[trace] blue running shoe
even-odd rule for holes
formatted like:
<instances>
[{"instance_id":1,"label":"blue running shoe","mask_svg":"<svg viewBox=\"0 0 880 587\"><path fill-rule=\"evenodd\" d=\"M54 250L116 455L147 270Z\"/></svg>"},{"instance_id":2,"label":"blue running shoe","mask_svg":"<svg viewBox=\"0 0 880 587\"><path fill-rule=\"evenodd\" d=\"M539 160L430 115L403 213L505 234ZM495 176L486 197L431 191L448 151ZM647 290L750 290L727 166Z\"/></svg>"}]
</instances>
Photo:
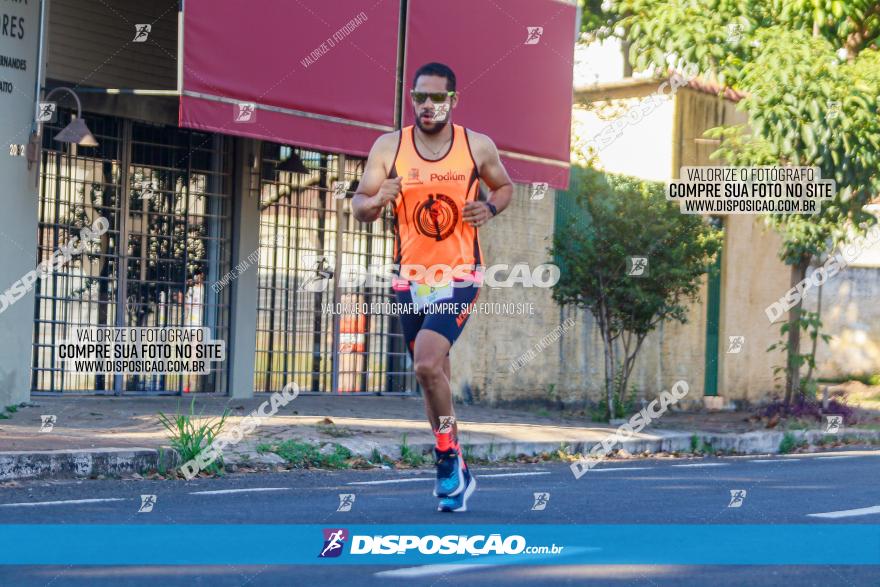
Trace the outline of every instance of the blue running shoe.
<instances>
[{"instance_id":1,"label":"blue running shoe","mask_svg":"<svg viewBox=\"0 0 880 587\"><path fill-rule=\"evenodd\" d=\"M465 477L464 473L466 466L458 449L452 448L446 451L440 451L435 448L437 476L433 494L437 497L453 497L465 490Z\"/></svg>"},{"instance_id":2,"label":"blue running shoe","mask_svg":"<svg viewBox=\"0 0 880 587\"><path fill-rule=\"evenodd\" d=\"M476 488L477 483L475 477L471 475L468 469L464 469L464 473L466 488L460 493L453 497L442 497L438 506L438 511L443 512L467 512L467 502L470 497Z\"/></svg>"}]
</instances>

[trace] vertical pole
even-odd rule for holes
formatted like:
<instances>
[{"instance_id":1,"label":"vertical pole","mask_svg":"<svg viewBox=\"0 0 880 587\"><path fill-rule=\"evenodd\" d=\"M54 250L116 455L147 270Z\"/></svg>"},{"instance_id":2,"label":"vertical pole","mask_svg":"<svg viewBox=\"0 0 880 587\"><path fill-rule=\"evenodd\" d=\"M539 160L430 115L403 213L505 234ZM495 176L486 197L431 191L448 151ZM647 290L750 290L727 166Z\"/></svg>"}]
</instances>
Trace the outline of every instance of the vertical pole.
<instances>
[{"instance_id":1,"label":"vertical pole","mask_svg":"<svg viewBox=\"0 0 880 587\"><path fill-rule=\"evenodd\" d=\"M709 269L707 276L707 306L705 357L704 396L718 396L719 350L720 345L719 336L721 282L722 250L719 250L715 263Z\"/></svg>"},{"instance_id":2,"label":"vertical pole","mask_svg":"<svg viewBox=\"0 0 880 587\"><path fill-rule=\"evenodd\" d=\"M128 261L127 256L129 232L129 205L131 188L130 183L130 175L132 136L132 122L126 119L122 121L122 132L119 188L118 219L117 268L117 292L115 326L120 327L126 327L127 301L127 281ZM113 387L114 395L118 396L122 394L124 375L116 372Z\"/></svg>"},{"instance_id":3,"label":"vertical pole","mask_svg":"<svg viewBox=\"0 0 880 587\"><path fill-rule=\"evenodd\" d=\"M229 308L230 326L226 358L229 371L229 380L228 396L235 398L253 398L257 323L258 270L242 272L232 283ZM232 254L229 267L234 267L246 259L248 255L259 247L259 192L260 178L252 166L260 167L260 142L250 139L235 139L232 229Z\"/></svg>"},{"instance_id":4,"label":"vertical pole","mask_svg":"<svg viewBox=\"0 0 880 587\"><path fill-rule=\"evenodd\" d=\"M344 230L344 199L334 199L336 210L335 260L334 273L333 303L332 370L332 393L339 393L339 345L341 316L336 310L340 302L341 296L339 286L343 262ZM336 181L343 181L346 157L343 153L336 157Z\"/></svg>"},{"instance_id":5,"label":"vertical pole","mask_svg":"<svg viewBox=\"0 0 880 587\"><path fill-rule=\"evenodd\" d=\"M177 90L178 94L182 95L183 87L183 76L184 66L183 62L184 54L184 0L179 0L178 16L177 39Z\"/></svg>"}]
</instances>

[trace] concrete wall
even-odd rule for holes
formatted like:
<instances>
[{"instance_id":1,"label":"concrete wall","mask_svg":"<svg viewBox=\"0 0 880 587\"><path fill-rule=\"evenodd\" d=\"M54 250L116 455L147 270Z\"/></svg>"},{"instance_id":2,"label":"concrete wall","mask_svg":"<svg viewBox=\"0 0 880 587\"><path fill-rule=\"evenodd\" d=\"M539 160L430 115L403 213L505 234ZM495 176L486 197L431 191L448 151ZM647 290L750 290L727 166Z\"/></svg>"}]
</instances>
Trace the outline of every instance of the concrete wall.
<instances>
[{"instance_id":1,"label":"concrete wall","mask_svg":"<svg viewBox=\"0 0 880 587\"><path fill-rule=\"evenodd\" d=\"M779 260L777 252L781 243L780 237L759 218L749 215L734 215L725 217L725 238L722 265L722 283L719 358L719 395L731 400L761 401L780 391L785 379L776 380L772 368L786 364L784 354L780 352L767 352L768 347L781 339L779 322L771 325L764 311L771 302L778 300L789 288L790 268ZM740 353L728 353L729 336L745 336L745 342Z\"/></svg>"},{"instance_id":2,"label":"concrete wall","mask_svg":"<svg viewBox=\"0 0 880 587\"><path fill-rule=\"evenodd\" d=\"M35 1L29 4L5 2L2 11L5 21L25 24L20 38L17 33L0 36L0 54L13 59L21 59L25 65L22 69L4 68L1 78L5 83L0 93L0 144L4 150L0 159L0 173L3 209L0 215L0 411L6 406L28 401L31 377L30 363L33 331L34 281L26 278L36 267L38 191L36 185L37 165L29 166L24 156L15 156L29 141L29 134L33 131L37 80L37 48L39 44L39 5Z\"/></svg>"},{"instance_id":3,"label":"concrete wall","mask_svg":"<svg viewBox=\"0 0 880 587\"><path fill-rule=\"evenodd\" d=\"M721 304L719 325L718 394L728 400L760 400L773 393L777 383L774 379L773 366L784 364L784 356L779 352L769 353L765 350L779 339L779 325L770 325L763 310L789 288L789 269L777 257L781 240L760 218L750 215L729 215L724 217L724 238L721 275ZM677 122L678 136L675 167L699 165L720 165L720 160L711 157L719 143L704 136L707 129L723 125L745 124L748 120L744 113L737 111L733 102L684 87L677 95ZM745 336L745 343L740 353L727 353L731 336ZM705 338L705 330L692 334Z\"/></svg>"},{"instance_id":4,"label":"concrete wall","mask_svg":"<svg viewBox=\"0 0 880 587\"><path fill-rule=\"evenodd\" d=\"M822 319L824 323L823 332L831 334L833 338L827 343L820 341L817 350L817 369L820 376L829 377L880 373L880 306L877 302L880 291L880 267L855 267L851 266L827 281L822 287ZM805 305L811 310L816 311L819 289L808 290Z\"/></svg>"},{"instance_id":5,"label":"concrete wall","mask_svg":"<svg viewBox=\"0 0 880 587\"><path fill-rule=\"evenodd\" d=\"M452 389L459 397L492 404L517 402L541 396L552 382L558 382L561 366L557 349L549 349L515 375L510 373L509 363L526 351L540 338L560 324L560 310L552 300L550 290L541 288L492 288L484 286L477 301L488 303L519 303L532 304L534 315L503 315L477 314L472 316L451 354L453 369ZM548 250L552 243L555 195L551 189L543 200L530 201L527 186L517 185L512 204L479 233L486 264L524 262L533 267L550 261Z\"/></svg>"}]
</instances>

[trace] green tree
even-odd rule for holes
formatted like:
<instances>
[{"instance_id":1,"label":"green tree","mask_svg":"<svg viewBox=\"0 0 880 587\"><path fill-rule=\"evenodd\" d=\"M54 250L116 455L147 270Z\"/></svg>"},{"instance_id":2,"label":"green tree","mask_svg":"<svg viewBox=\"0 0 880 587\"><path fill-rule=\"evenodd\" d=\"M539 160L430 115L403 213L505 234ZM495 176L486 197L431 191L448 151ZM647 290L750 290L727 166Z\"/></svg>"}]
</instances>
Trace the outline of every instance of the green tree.
<instances>
[{"instance_id":1,"label":"green tree","mask_svg":"<svg viewBox=\"0 0 880 587\"><path fill-rule=\"evenodd\" d=\"M877 113L880 90L880 55L877 44L880 33L880 2L863 0L686 0L675 2L652 0L621 0L604 3L601 17L584 17L584 30L600 37L626 36L629 62L639 71L696 68L705 76L744 94L738 107L749 115L750 126L713 129L709 134L723 140L716 155L735 165L787 164L819 167L823 178L836 180L838 195L815 216L775 215L766 219L783 238L779 256L791 269L791 286L802 281L812 260L842 242L851 230L862 234L877 220L863 208L880 190L880 118ZM800 368L808 359L801 353L802 307L801 301L788 313L788 322L782 328L787 352L785 400L787 405L795 393L801 393Z\"/></svg>"},{"instance_id":2,"label":"green tree","mask_svg":"<svg viewBox=\"0 0 880 587\"><path fill-rule=\"evenodd\" d=\"M555 237L552 251L561 269L561 278L554 288L554 299L562 305L573 305L590 311L595 318L603 339L605 362L605 389L606 415L609 419L617 415L615 404L616 398L625 403L628 382L638 353L647 335L663 320L687 322L688 302L696 298L700 285L700 276L706 272L721 244L721 233L698 216L681 214L677 204L666 201L664 184L577 168L572 180L579 211L566 226L560 227ZM632 257L647 257L647 270L641 275L632 275Z\"/></svg>"}]
</instances>

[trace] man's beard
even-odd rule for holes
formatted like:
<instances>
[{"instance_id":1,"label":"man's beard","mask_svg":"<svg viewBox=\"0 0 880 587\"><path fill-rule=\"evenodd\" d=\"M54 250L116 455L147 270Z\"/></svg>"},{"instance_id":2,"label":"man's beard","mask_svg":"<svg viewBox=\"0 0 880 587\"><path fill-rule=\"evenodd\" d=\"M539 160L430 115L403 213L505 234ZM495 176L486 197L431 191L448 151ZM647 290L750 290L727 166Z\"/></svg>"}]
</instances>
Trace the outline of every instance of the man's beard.
<instances>
[{"instance_id":1,"label":"man's beard","mask_svg":"<svg viewBox=\"0 0 880 587\"><path fill-rule=\"evenodd\" d=\"M430 135L434 135L440 133L445 127L448 123L448 114L446 119L441 122L436 122L433 127L428 128L424 127L422 122L421 115L416 117L416 124L419 129L424 133Z\"/></svg>"}]
</instances>

